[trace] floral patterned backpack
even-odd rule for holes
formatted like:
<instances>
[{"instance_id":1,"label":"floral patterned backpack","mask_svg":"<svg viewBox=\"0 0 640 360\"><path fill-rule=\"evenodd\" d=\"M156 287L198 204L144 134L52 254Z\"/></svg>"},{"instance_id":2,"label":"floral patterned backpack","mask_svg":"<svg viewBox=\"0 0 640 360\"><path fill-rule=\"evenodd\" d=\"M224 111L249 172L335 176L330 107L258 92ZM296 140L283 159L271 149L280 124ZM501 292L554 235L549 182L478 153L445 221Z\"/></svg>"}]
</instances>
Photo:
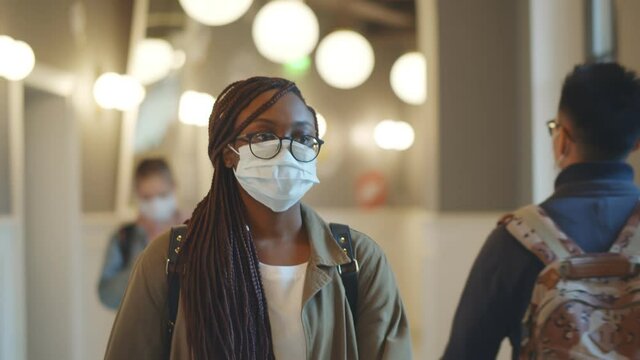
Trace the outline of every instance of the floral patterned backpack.
<instances>
[{"instance_id":1,"label":"floral patterned backpack","mask_svg":"<svg viewBox=\"0 0 640 360\"><path fill-rule=\"evenodd\" d=\"M539 275L532 293L532 299L523 321L523 338L520 359L640 359L640 205L638 205L616 241L608 253L593 253L587 254L562 232L539 206L528 206L516 212L507 223L507 230L544 263L545 267Z\"/></svg>"}]
</instances>

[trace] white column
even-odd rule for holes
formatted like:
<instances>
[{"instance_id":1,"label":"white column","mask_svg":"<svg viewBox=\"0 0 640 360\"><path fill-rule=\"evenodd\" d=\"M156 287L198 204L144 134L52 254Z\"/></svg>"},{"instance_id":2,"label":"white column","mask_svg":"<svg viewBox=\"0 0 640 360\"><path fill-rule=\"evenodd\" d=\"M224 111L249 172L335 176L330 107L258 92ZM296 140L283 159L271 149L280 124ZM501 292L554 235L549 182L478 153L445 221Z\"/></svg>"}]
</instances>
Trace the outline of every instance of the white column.
<instances>
[{"instance_id":1,"label":"white column","mask_svg":"<svg viewBox=\"0 0 640 360\"><path fill-rule=\"evenodd\" d=\"M424 194L423 202L426 209L434 211L440 209L439 182L440 176L439 171L440 167L439 98L438 33L438 21L437 0L416 0L417 42L418 50L425 55L427 63L427 101L415 110L418 116L414 117L420 120L413 124L417 137L409 154L410 163L414 164L413 168L408 170L407 178L413 194Z\"/></svg>"},{"instance_id":2,"label":"white column","mask_svg":"<svg viewBox=\"0 0 640 360\"><path fill-rule=\"evenodd\" d=\"M2 290L5 294L2 305L0 309L3 313L0 325L2 334L0 341L0 358L7 359L26 360L27 341L26 320L26 287L25 264L24 211L24 148L24 110L23 99L24 91L22 82L9 82L8 86L9 126L9 144L11 176L10 182L12 211L9 229L10 238L4 242L6 255L3 259L4 279Z\"/></svg>"},{"instance_id":3,"label":"white column","mask_svg":"<svg viewBox=\"0 0 640 360\"><path fill-rule=\"evenodd\" d=\"M542 201L553 192L553 184L556 173L549 134L545 126L546 121L556 116L562 84L565 76L576 64L584 62L585 54L585 35L584 2L580 0L530 0L530 53L531 75L531 126L532 176L533 198L534 202Z\"/></svg>"},{"instance_id":4,"label":"white column","mask_svg":"<svg viewBox=\"0 0 640 360\"><path fill-rule=\"evenodd\" d=\"M28 82L24 100L25 113L21 120L24 124L25 215L26 288L28 358L33 359L82 359L83 330L82 325L82 270L80 225L79 144L76 122L72 111L70 94L58 94Z\"/></svg>"},{"instance_id":5,"label":"white column","mask_svg":"<svg viewBox=\"0 0 640 360\"><path fill-rule=\"evenodd\" d=\"M427 211L438 211L440 207L440 165L439 94L438 13L437 0L416 0L417 49L424 54L427 62L427 101L415 111L419 114L415 118L419 120L413 124L417 136L413 146L408 155L410 165L407 171L408 183L412 190L411 194L424 194L421 203L425 203ZM439 314L439 305L434 297L421 297L425 303L413 307L414 311L422 310L412 315L414 319L420 319L412 324L414 355L418 358L434 359L441 354L446 336L441 334L437 328L444 325ZM419 286L424 286L423 293L429 293L435 283L436 273L431 265L436 264L431 256L436 253L435 242L431 241L431 237L427 236L427 255L423 257L427 265L424 274L416 274L423 280Z\"/></svg>"},{"instance_id":6,"label":"white column","mask_svg":"<svg viewBox=\"0 0 640 360\"><path fill-rule=\"evenodd\" d=\"M121 219L126 217L131 214L129 207L129 201L131 197L134 160L134 147L135 133L138 114L138 108L123 113L121 129L120 149L118 167L116 190L116 199L115 203L117 216ZM135 0L134 2L128 59L127 64L127 72L130 76L132 73L135 49L138 43L146 37L146 33L147 15L149 7L149 0Z\"/></svg>"}]
</instances>

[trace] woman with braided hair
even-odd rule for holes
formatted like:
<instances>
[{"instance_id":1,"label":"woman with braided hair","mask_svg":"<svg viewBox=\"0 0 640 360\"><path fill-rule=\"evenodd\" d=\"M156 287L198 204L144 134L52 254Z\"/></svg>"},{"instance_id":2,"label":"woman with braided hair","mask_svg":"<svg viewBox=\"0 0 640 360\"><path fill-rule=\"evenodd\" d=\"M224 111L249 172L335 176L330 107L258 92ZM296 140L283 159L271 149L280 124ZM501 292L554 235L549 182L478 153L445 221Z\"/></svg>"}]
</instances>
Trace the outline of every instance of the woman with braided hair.
<instances>
[{"instance_id":1,"label":"woman with braided hair","mask_svg":"<svg viewBox=\"0 0 640 360\"><path fill-rule=\"evenodd\" d=\"M135 359L411 359L411 347L409 330L401 299L391 270L381 249L366 235L353 230L347 231L350 242L354 261L334 238L331 228L310 208L300 203L300 199L318 181L315 161L323 142L318 137L315 112L305 101L295 83L280 78L254 77L228 85L217 98L210 118L208 152L214 171L211 189L194 211L188 223L178 265L180 277L179 303L175 325L169 321L167 280L165 272L170 235L166 233L153 242L138 259L112 330L105 358L110 360ZM347 298L347 285L341 277L349 264L355 264L357 299ZM168 322L173 332L166 332Z\"/></svg>"}]
</instances>

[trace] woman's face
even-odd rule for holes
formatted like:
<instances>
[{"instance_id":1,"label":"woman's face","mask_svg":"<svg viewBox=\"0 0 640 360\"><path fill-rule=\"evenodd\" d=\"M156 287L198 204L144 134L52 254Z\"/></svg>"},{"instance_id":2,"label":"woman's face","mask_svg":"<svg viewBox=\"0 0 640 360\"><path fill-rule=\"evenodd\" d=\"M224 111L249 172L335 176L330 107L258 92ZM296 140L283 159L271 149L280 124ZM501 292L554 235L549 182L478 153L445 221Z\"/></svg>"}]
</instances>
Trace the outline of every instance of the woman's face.
<instances>
[{"instance_id":1,"label":"woman's face","mask_svg":"<svg viewBox=\"0 0 640 360\"><path fill-rule=\"evenodd\" d=\"M255 119L242 131L241 136L255 133L270 132L280 137L285 137L300 135L317 135L314 116L301 99L296 95L292 93L287 93L272 106L261 114ZM240 126L244 121L275 94L277 90L270 90L260 95L255 99L241 112L236 120L236 127ZM237 164L238 158L234 153L226 149L224 155L226 167L232 167ZM247 144L243 141L238 141L231 146L238 147Z\"/></svg>"}]
</instances>

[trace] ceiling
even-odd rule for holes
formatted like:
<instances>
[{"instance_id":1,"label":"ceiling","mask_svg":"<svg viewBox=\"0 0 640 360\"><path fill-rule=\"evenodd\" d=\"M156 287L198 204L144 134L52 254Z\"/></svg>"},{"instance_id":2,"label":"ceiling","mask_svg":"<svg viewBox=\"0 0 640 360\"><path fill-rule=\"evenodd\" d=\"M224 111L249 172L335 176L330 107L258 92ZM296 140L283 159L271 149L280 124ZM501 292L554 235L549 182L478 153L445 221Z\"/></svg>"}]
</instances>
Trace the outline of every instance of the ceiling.
<instances>
[{"instance_id":1,"label":"ceiling","mask_svg":"<svg viewBox=\"0 0 640 360\"><path fill-rule=\"evenodd\" d=\"M414 0L307 0L306 2L317 14L321 21L326 18L338 27L355 27L365 35L374 36L415 35L415 14L416 6ZM172 32L182 30L185 24L186 16L177 0L149 0L148 37L160 37L167 36ZM256 12L267 0L255 0L250 11Z\"/></svg>"}]
</instances>

